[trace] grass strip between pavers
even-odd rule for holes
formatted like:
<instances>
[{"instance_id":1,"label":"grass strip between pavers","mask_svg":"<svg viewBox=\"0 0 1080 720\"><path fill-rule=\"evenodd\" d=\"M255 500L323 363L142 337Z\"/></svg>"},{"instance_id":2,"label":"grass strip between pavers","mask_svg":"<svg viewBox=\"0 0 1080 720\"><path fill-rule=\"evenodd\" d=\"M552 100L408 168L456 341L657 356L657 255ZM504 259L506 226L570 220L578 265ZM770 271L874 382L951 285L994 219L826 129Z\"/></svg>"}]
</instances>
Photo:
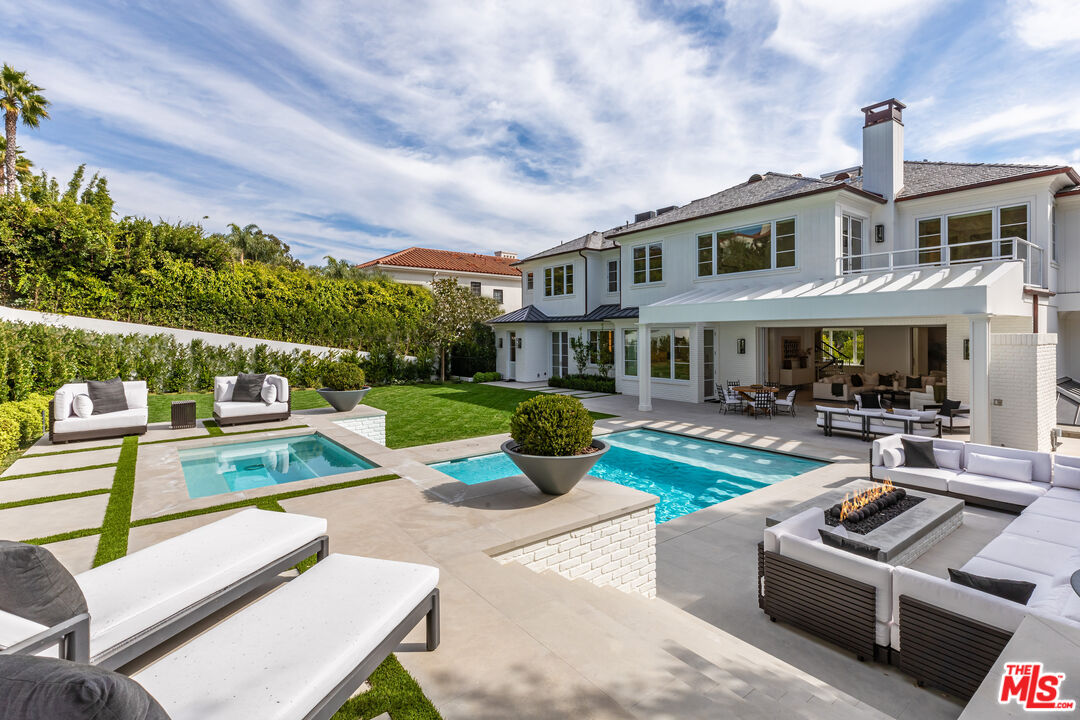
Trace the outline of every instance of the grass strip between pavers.
<instances>
[{"instance_id":1,"label":"grass strip between pavers","mask_svg":"<svg viewBox=\"0 0 1080 720\"><path fill-rule=\"evenodd\" d=\"M21 456L27 459L31 459L35 458L85 452L99 450L115 449L123 447L121 445L109 445L105 446L100 446L84 447L61 450L45 452Z\"/></svg>"},{"instance_id":2,"label":"grass strip between pavers","mask_svg":"<svg viewBox=\"0 0 1080 720\"><path fill-rule=\"evenodd\" d=\"M101 533L101 528L88 528L84 529L64 532L42 537L22 540L23 543L38 545L42 545L74 539L95 535Z\"/></svg>"},{"instance_id":3,"label":"grass strip between pavers","mask_svg":"<svg viewBox=\"0 0 1080 720\"><path fill-rule=\"evenodd\" d=\"M164 443L181 442L193 440L207 439L209 437L227 437L237 435L244 435L265 432L272 432L308 428L308 425L293 425L288 426L230 432L222 432L215 434L208 433L204 435L189 436L180 438L166 439L156 440L141 442L140 445L147 445Z\"/></svg>"},{"instance_id":4,"label":"grass strip between pavers","mask_svg":"<svg viewBox=\"0 0 1080 720\"><path fill-rule=\"evenodd\" d=\"M361 720L365 718L373 718L387 711L394 720L441 720L442 716L426 696L415 680L401 665L395 655L391 654L369 677L370 690L348 700L331 720Z\"/></svg>"},{"instance_id":5,"label":"grass strip between pavers","mask_svg":"<svg viewBox=\"0 0 1080 720\"><path fill-rule=\"evenodd\" d=\"M204 427L210 436L221 436L225 434L216 421L206 420L204 422Z\"/></svg>"},{"instance_id":6,"label":"grass strip between pavers","mask_svg":"<svg viewBox=\"0 0 1080 720\"><path fill-rule=\"evenodd\" d=\"M138 436L129 436L124 439L117 465L110 497L103 520L98 548L93 563L93 568L127 555L128 535L131 524L131 513L134 489L138 444Z\"/></svg>"},{"instance_id":7,"label":"grass strip between pavers","mask_svg":"<svg viewBox=\"0 0 1080 720\"><path fill-rule=\"evenodd\" d=\"M55 470L44 471L14 475L0 477L0 482L4 481L11 480L60 474L113 467L118 463L103 463L103 464Z\"/></svg>"},{"instance_id":8,"label":"grass strip between pavers","mask_svg":"<svg viewBox=\"0 0 1080 720\"><path fill-rule=\"evenodd\" d=\"M95 489L70 493L0 503L0 510L66 500L110 493L110 488Z\"/></svg>"}]
</instances>

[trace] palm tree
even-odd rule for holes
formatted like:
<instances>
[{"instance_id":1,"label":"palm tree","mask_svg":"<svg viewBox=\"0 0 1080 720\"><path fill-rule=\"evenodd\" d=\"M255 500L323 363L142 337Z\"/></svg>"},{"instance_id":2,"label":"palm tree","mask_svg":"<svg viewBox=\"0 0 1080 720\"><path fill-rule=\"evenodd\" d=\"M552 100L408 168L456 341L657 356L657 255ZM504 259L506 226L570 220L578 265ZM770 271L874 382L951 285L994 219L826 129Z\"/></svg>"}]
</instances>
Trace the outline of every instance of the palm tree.
<instances>
[{"instance_id":1,"label":"palm tree","mask_svg":"<svg viewBox=\"0 0 1080 720\"><path fill-rule=\"evenodd\" d=\"M32 175L31 170L33 164L25 155L21 149L16 148L15 170L16 178L20 184L26 183ZM5 163L0 163L0 188L6 188L6 172ZM7 144L4 138L0 136L0 158L4 157Z\"/></svg>"},{"instance_id":2,"label":"palm tree","mask_svg":"<svg viewBox=\"0 0 1080 720\"><path fill-rule=\"evenodd\" d=\"M0 71L0 107L5 115L5 138L6 142L4 154L5 178L4 194L9 195L14 194L17 180L17 170L16 123L21 114L24 126L37 128L41 119L49 117L47 110L48 102L40 93L42 88L29 82L24 71L17 71L9 65L5 63Z\"/></svg>"},{"instance_id":3,"label":"palm tree","mask_svg":"<svg viewBox=\"0 0 1080 720\"><path fill-rule=\"evenodd\" d=\"M245 258L253 255L259 242L261 231L259 227L253 223L242 228L234 223L230 223L230 232L225 237L228 244L232 246L237 253L241 264L245 264Z\"/></svg>"}]
</instances>

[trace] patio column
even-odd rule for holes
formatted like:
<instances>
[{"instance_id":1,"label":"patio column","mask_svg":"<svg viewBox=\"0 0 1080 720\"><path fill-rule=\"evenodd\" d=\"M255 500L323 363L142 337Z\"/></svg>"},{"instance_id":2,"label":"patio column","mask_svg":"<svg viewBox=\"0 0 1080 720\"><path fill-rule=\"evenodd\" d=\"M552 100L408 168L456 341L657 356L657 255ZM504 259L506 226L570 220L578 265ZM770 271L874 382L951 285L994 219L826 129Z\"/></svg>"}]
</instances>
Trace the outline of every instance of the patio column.
<instances>
[{"instance_id":1,"label":"patio column","mask_svg":"<svg viewBox=\"0 0 1080 720\"><path fill-rule=\"evenodd\" d=\"M639 411L646 412L652 411L651 398L651 357L650 326L645 323L638 323L638 353Z\"/></svg>"},{"instance_id":2,"label":"patio column","mask_svg":"<svg viewBox=\"0 0 1080 720\"><path fill-rule=\"evenodd\" d=\"M971 372L970 385L971 427L971 442L990 445L990 399L989 376L990 354L990 320L988 316L970 318L969 347Z\"/></svg>"}]
</instances>

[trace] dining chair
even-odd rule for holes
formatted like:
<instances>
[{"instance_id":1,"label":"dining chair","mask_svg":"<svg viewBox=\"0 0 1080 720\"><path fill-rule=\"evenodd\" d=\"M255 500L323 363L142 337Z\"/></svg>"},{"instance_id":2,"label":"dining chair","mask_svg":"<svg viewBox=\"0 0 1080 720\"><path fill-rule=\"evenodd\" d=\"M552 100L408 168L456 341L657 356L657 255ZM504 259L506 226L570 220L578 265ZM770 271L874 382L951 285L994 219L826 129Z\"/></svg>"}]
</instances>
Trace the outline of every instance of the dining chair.
<instances>
[{"instance_id":1,"label":"dining chair","mask_svg":"<svg viewBox=\"0 0 1080 720\"><path fill-rule=\"evenodd\" d=\"M774 412L788 414L794 417L795 415L795 398L797 393L797 389L792 389L787 395L785 399L777 399L774 404L775 408Z\"/></svg>"}]
</instances>

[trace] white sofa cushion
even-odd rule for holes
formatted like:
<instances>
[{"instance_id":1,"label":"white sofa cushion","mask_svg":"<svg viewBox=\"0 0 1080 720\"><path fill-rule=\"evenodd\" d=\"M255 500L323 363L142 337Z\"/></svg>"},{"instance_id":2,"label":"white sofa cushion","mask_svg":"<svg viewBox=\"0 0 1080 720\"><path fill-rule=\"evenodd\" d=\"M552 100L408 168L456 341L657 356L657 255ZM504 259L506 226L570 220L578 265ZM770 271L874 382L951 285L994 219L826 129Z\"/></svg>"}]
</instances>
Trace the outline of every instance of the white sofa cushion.
<instances>
[{"instance_id":1,"label":"white sofa cushion","mask_svg":"<svg viewBox=\"0 0 1080 720\"><path fill-rule=\"evenodd\" d=\"M326 533L326 519L294 514L249 509L79 574L76 579L86 598L91 618L91 658L96 657L198 601L222 589Z\"/></svg>"},{"instance_id":2,"label":"white sofa cushion","mask_svg":"<svg viewBox=\"0 0 1080 720\"><path fill-rule=\"evenodd\" d=\"M214 402L227 402L232 400L233 391L235 387L236 377L216 376L214 382Z\"/></svg>"},{"instance_id":3,"label":"white sofa cushion","mask_svg":"<svg viewBox=\"0 0 1080 720\"><path fill-rule=\"evenodd\" d=\"M1080 489L1076 489L1061 487L1054 485L1047 492L1044 496L1048 498L1066 500L1076 502L1080 502Z\"/></svg>"},{"instance_id":4,"label":"white sofa cushion","mask_svg":"<svg viewBox=\"0 0 1080 720\"><path fill-rule=\"evenodd\" d=\"M824 545L820 540L814 541L791 534L785 534L780 537L780 551L781 555L806 563L820 569L836 573L873 586L877 589L877 608L876 617L879 622L888 623L891 618L892 567L886 563L859 556L853 553Z\"/></svg>"},{"instance_id":5,"label":"white sofa cushion","mask_svg":"<svg viewBox=\"0 0 1080 720\"><path fill-rule=\"evenodd\" d=\"M288 380L281 376L271 374L266 377L265 381L266 383L275 385L277 389L277 401L286 403L288 402L290 390Z\"/></svg>"},{"instance_id":6,"label":"white sofa cushion","mask_svg":"<svg viewBox=\"0 0 1080 720\"><path fill-rule=\"evenodd\" d=\"M882 451L882 458L884 467L889 468L894 468L902 466L904 463L904 452L902 447L900 448L887 448Z\"/></svg>"},{"instance_id":7,"label":"white sofa cushion","mask_svg":"<svg viewBox=\"0 0 1080 720\"><path fill-rule=\"evenodd\" d=\"M896 484L917 488L921 488L943 493L948 491L948 482L961 474L954 470L939 468L909 468L905 466L886 470L886 477Z\"/></svg>"},{"instance_id":8,"label":"white sofa cushion","mask_svg":"<svg viewBox=\"0 0 1080 720\"><path fill-rule=\"evenodd\" d=\"M1080 517L1074 520L1046 516L1033 513L1024 512L1014 520L1005 528L1004 532L1056 543L1080 549Z\"/></svg>"},{"instance_id":9,"label":"white sofa cushion","mask_svg":"<svg viewBox=\"0 0 1080 720\"><path fill-rule=\"evenodd\" d=\"M971 463L971 456L977 454L997 458L1026 460L1031 462L1031 480L1047 483L1051 482L1052 468L1052 458L1050 453L1046 453L996 446L964 443L964 467L977 473L1001 477L1005 477L1000 470L992 470L988 472L973 469ZM1023 471L1023 466L1015 466Z\"/></svg>"},{"instance_id":10,"label":"white sofa cushion","mask_svg":"<svg viewBox=\"0 0 1080 720\"><path fill-rule=\"evenodd\" d=\"M334 554L297 578L132 676L157 699L173 720L211 720L245 718L264 720L290 720L306 716L406 618L438 584L439 570L428 566Z\"/></svg>"},{"instance_id":11,"label":"white sofa cushion","mask_svg":"<svg viewBox=\"0 0 1080 720\"><path fill-rule=\"evenodd\" d=\"M1080 567L1080 550L1069 546L1004 532L981 549L976 557L992 560L1057 578L1061 575L1065 580L1075 570Z\"/></svg>"},{"instance_id":12,"label":"white sofa cushion","mask_svg":"<svg viewBox=\"0 0 1080 720\"><path fill-rule=\"evenodd\" d=\"M874 440L871 450L871 466L878 466L882 465L881 452L887 448L902 448L902 438L906 437L920 441L925 441L924 437L895 434ZM961 441L942 438L935 438L932 440L934 449L949 449L963 452L965 443Z\"/></svg>"},{"instance_id":13,"label":"white sofa cushion","mask_svg":"<svg viewBox=\"0 0 1080 720\"><path fill-rule=\"evenodd\" d=\"M1064 603L1066 590L1072 594L1071 586L1059 578L1031 570L976 556L969 561L960 569L966 572L986 577L1031 582L1036 586L1025 606L1030 609L1040 609L1046 612L1055 613L1061 609Z\"/></svg>"},{"instance_id":14,"label":"white sofa cushion","mask_svg":"<svg viewBox=\"0 0 1080 720\"><path fill-rule=\"evenodd\" d=\"M93 415L94 403L88 394L79 394L74 397L71 404L71 409L75 416L79 418L87 418Z\"/></svg>"},{"instance_id":15,"label":"white sofa cushion","mask_svg":"<svg viewBox=\"0 0 1080 720\"><path fill-rule=\"evenodd\" d=\"M1044 483L1026 482L979 474L968 471L959 474L948 482L948 489L952 493L1016 505L1026 506L1043 495L1051 487Z\"/></svg>"},{"instance_id":16,"label":"white sofa cushion","mask_svg":"<svg viewBox=\"0 0 1080 720\"><path fill-rule=\"evenodd\" d=\"M279 401L269 404L261 402L244 402L225 401L214 403L213 410L220 418L229 418L264 415L275 415L288 412L288 403Z\"/></svg>"},{"instance_id":17,"label":"white sofa cushion","mask_svg":"<svg viewBox=\"0 0 1080 720\"><path fill-rule=\"evenodd\" d=\"M902 651L902 637L899 631L899 599L901 594L943 609L1014 633L1028 610L1020 604L905 567L899 566L893 569L893 580L894 586L892 614L898 621L893 625L892 648Z\"/></svg>"},{"instance_id":18,"label":"white sofa cushion","mask_svg":"<svg viewBox=\"0 0 1080 720\"><path fill-rule=\"evenodd\" d=\"M960 450L947 448L934 448L934 454L935 460L940 468L961 471L961 465L962 453Z\"/></svg>"},{"instance_id":19,"label":"white sofa cushion","mask_svg":"<svg viewBox=\"0 0 1080 720\"><path fill-rule=\"evenodd\" d=\"M1029 459L997 457L973 452L967 455L966 469L972 473L989 476L1002 478L1015 481L1028 482L1032 481L1032 463Z\"/></svg>"},{"instance_id":20,"label":"white sofa cushion","mask_svg":"<svg viewBox=\"0 0 1080 720\"><path fill-rule=\"evenodd\" d=\"M73 415L62 421L54 422L54 431L60 433L80 432L84 431L141 427L147 425L148 415L147 407L142 407L109 413L89 416L84 418Z\"/></svg>"},{"instance_id":21,"label":"white sofa cushion","mask_svg":"<svg viewBox=\"0 0 1080 720\"><path fill-rule=\"evenodd\" d=\"M1080 520L1080 504L1070 500L1064 500L1057 497L1048 497L1044 496L1037 499L1025 509L1024 514L1031 513L1072 520Z\"/></svg>"},{"instance_id":22,"label":"white sofa cushion","mask_svg":"<svg viewBox=\"0 0 1080 720\"><path fill-rule=\"evenodd\" d=\"M263 402L269 405L277 402L278 392L277 385L269 382L264 382L264 383L260 391L260 397L262 398Z\"/></svg>"},{"instance_id":23,"label":"white sofa cushion","mask_svg":"<svg viewBox=\"0 0 1080 720\"><path fill-rule=\"evenodd\" d=\"M779 538L785 534L791 534L810 540L820 540L818 530L828 527L825 521L823 509L819 508L809 508L775 525L766 527L764 531L764 547L766 551L779 552L780 544Z\"/></svg>"},{"instance_id":24,"label":"white sofa cushion","mask_svg":"<svg viewBox=\"0 0 1080 720\"><path fill-rule=\"evenodd\" d=\"M1064 465L1056 462L1053 473L1053 486L1080 490L1080 468Z\"/></svg>"},{"instance_id":25,"label":"white sofa cushion","mask_svg":"<svg viewBox=\"0 0 1080 720\"><path fill-rule=\"evenodd\" d=\"M74 395L69 386L65 385L58 388L54 395L53 410L53 416L55 420L63 420L69 417L72 412L72 406Z\"/></svg>"}]
</instances>

